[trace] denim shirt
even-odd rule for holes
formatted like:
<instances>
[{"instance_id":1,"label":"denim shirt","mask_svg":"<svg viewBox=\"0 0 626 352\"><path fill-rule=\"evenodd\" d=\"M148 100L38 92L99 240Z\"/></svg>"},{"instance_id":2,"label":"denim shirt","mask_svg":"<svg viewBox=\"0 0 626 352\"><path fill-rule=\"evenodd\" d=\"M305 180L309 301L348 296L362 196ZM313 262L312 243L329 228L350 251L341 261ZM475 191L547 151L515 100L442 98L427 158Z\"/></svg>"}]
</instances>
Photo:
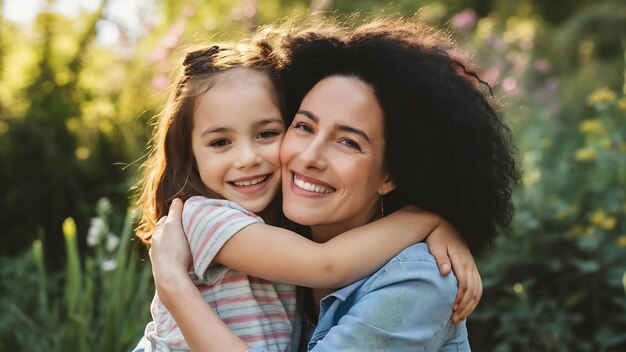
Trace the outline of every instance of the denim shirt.
<instances>
[{"instance_id":1,"label":"denim shirt","mask_svg":"<svg viewBox=\"0 0 626 352\"><path fill-rule=\"evenodd\" d=\"M434 258L429 252L426 244L420 243L407 248L372 275L343 288L323 298L320 303L319 322L309 336L308 350L313 352L326 351L470 351L468 338L465 322L454 324L451 320L452 307L457 291L456 278L451 274L441 277Z\"/></svg>"}]
</instances>

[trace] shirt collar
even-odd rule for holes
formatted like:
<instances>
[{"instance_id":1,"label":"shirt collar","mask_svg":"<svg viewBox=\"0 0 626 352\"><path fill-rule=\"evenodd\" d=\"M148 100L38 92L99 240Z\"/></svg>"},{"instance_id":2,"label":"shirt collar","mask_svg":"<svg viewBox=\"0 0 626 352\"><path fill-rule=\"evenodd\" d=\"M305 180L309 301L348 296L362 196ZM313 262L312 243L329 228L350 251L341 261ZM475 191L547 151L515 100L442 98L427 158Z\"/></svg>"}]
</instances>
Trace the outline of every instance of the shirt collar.
<instances>
[{"instance_id":1,"label":"shirt collar","mask_svg":"<svg viewBox=\"0 0 626 352\"><path fill-rule=\"evenodd\" d=\"M362 279L342 288L333 292L325 297L324 297L323 301L324 300L329 297L333 296L340 300L344 301L353 293L360 288L363 284L369 277L366 277Z\"/></svg>"}]
</instances>

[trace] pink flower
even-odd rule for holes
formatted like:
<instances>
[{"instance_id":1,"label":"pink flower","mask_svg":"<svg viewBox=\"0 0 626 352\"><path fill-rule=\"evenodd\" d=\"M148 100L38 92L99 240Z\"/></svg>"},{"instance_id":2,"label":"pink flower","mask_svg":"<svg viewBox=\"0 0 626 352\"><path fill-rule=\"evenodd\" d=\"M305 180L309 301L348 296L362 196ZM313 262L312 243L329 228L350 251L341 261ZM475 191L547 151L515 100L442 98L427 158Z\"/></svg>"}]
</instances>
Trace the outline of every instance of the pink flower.
<instances>
[{"instance_id":1,"label":"pink flower","mask_svg":"<svg viewBox=\"0 0 626 352\"><path fill-rule=\"evenodd\" d=\"M154 77L152 81L152 85L153 89L158 90L162 90L166 88L168 86L169 82L168 78L163 74L157 75L159 76Z\"/></svg>"},{"instance_id":2,"label":"pink flower","mask_svg":"<svg viewBox=\"0 0 626 352\"><path fill-rule=\"evenodd\" d=\"M452 17L450 22L452 27L462 32L468 33L475 25L477 20L477 16L476 12L472 9L465 9Z\"/></svg>"}]
</instances>

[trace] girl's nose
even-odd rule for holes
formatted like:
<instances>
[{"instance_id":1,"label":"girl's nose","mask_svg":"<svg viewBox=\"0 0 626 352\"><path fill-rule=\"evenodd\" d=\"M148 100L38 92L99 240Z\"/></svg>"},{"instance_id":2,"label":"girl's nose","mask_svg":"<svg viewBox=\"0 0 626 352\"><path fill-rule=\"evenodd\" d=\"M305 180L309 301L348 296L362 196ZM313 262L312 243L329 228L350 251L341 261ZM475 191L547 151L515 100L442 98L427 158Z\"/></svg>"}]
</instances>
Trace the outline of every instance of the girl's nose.
<instances>
[{"instance_id":1,"label":"girl's nose","mask_svg":"<svg viewBox=\"0 0 626 352\"><path fill-rule=\"evenodd\" d=\"M262 159L256 147L249 144L241 145L237 159L235 162L235 167L240 168L249 168L257 165L261 163Z\"/></svg>"}]
</instances>

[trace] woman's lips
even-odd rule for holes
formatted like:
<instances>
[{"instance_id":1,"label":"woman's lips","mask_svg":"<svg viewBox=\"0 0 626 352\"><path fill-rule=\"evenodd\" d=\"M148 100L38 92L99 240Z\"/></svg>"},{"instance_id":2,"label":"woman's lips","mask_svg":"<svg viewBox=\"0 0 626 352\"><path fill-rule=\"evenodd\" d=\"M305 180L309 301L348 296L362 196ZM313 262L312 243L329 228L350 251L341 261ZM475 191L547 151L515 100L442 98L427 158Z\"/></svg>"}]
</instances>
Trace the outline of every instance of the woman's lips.
<instances>
[{"instance_id":1,"label":"woman's lips","mask_svg":"<svg viewBox=\"0 0 626 352\"><path fill-rule=\"evenodd\" d=\"M327 184L309 177L293 172L292 177L291 187L296 193L309 196L315 195L316 196L322 196L333 193L337 190L331 186Z\"/></svg>"}]
</instances>

